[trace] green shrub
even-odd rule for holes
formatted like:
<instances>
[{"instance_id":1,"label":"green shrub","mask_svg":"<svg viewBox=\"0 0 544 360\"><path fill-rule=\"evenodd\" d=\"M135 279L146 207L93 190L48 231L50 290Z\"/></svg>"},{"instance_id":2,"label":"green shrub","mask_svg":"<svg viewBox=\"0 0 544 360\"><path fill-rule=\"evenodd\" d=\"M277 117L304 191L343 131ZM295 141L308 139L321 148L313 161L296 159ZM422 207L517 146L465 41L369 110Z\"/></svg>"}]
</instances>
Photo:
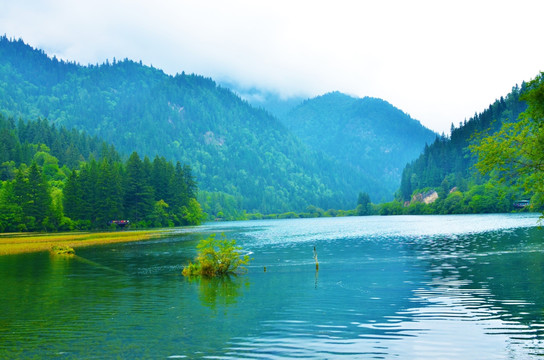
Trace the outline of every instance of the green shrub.
<instances>
[{"instance_id":1,"label":"green shrub","mask_svg":"<svg viewBox=\"0 0 544 360\"><path fill-rule=\"evenodd\" d=\"M249 256L241 254L242 247L236 245L235 240L228 240L224 234L221 235L221 239L216 239L216 235L212 234L206 239L201 240L197 246L199 250L194 263L190 262L183 270L182 274L185 276L203 276L210 277L221 276L246 270L243 266L248 264L250 260Z\"/></svg>"},{"instance_id":2,"label":"green shrub","mask_svg":"<svg viewBox=\"0 0 544 360\"><path fill-rule=\"evenodd\" d=\"M52 246L50 251L52 254L61 255L75 255L75 253L74 249L66 245L55 245L53 246Z\"/></svg>"}]
</instances>

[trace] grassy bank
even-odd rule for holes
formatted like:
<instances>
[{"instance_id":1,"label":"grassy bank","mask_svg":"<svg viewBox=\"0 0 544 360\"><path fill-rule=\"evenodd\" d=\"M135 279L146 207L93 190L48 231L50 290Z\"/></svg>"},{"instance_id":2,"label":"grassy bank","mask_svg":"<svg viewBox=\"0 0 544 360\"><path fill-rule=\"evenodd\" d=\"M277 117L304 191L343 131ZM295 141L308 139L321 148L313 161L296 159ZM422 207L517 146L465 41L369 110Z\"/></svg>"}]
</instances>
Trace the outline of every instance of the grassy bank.
<instances>
[{"instance_id":1,"label":"grassy bank","mask_svg":"<svg viewBox=\"0 0 544 360\"><path fill-rule=\"evenodd\" d=\"M0 255L7 255L50 250L54 245L63 245L71 247L75 249L79 247L95 245L137 241L146 240L166 235L168 231L162 230L144 230L140 231L105 232L97 233L90 232L42 234L32 233L22 233L0 234Z\"/></svg>"}]
</instances>

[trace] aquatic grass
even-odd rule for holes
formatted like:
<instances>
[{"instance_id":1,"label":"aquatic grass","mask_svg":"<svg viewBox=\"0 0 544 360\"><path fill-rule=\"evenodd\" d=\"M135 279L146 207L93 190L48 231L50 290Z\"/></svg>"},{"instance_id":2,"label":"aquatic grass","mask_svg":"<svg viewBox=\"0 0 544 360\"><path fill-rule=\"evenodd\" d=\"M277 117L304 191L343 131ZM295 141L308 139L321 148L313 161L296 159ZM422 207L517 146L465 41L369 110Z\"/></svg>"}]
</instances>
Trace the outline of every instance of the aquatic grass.
<instances>
[{"instance_id":1,"label":"aquatic grass","mask_svg":"<svg viewBox=\"0 0 544 360\"><path fill-rule=\"evenodd\" d=\"M198 252L195 262L191 262L183 268L182 275L187 277L198 276L211 277L222 276L248 271L243 265L247 265L251 259L248 255L241 255L242 247L236 245L236 241L227 239L223 232L221 239L217 239L215 234L210 235L207 239L202 239L197 246Z\"/></svg>"},{"instance_id":2,"label":"aquatic grass","mask_svg":"<svg viewBox=\"0 0 544 360\"><path fill-rule=\"evenodd\" d=\"M71 256L75 255L75 251L73 248L66 245L54 245L50 250L51 253L55 255L66 255Z\"/></svg>"},{"instance_id":3,"label":"aquatic grass","mask_svg":"<svg viewBox=\"0 0 544 360\"><path fill-rule=\"evenodd\" d=\"M86 246L138 241L151 239L167 235L168 232L164 230L145 230L142 231L104 232L55 233L51 234L25 234L21 233L7 234L0 235L0 255L8 255L33 252L48 251L54 246L68 246L74 248Z\"/></svg>"}]
</instances>

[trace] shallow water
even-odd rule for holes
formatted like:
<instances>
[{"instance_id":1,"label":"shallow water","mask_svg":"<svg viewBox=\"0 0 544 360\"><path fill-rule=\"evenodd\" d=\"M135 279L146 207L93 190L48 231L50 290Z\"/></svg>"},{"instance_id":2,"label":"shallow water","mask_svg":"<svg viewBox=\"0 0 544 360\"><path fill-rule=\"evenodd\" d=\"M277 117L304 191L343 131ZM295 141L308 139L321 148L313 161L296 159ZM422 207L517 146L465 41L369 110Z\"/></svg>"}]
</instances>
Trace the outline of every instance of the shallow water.
<instances>
[{"instance_id":1,"label":"shallow water","mask_svg":"<svg viewBox=\"0 0 544 360\"><path fill-rule=\"evenodd\" d=\"M544 232L536 227L539 216L530 214L511 215L360 217L238 222L209 224L180 232L178 236L150 241L79 249L75 258L60 258L44 253L0 257L0 293L3 299L0 317L0 358L216 358L227 359L247 358L478 359L530 359L544 354ZM253 258L248 274L227 279L190 281L180 275L183 265L194 256L196 242L208 233L222 233L238 241ZM320 266L316 272L313 255L316 245Z\"/></svg>"}]
</instances>

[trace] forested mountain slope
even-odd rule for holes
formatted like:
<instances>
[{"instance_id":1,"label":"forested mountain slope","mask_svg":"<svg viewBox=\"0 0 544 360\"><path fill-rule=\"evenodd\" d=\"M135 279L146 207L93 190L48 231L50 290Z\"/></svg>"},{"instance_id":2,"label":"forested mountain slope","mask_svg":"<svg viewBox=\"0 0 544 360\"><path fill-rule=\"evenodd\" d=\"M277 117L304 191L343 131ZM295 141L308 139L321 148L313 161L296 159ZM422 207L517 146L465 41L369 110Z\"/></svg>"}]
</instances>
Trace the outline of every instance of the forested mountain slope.
<instances>
[{"instance_id":1,"label":"forested mountain slope","mask_svg":"<svg viewBox=\"0 0 544 360\"><path fill-rule=\"evenodd\" d=\"M296 107L280 120L307 144L316 150L321 151L337 160L369 175L387 189L390 195L390 199L382 199L372 196L373 200L390 200L393 194L398 188L402 170L406 164L420 155L426 143L431 143L436 138L436 134L384 100L369 97L356 98L337 92L333 92L306 101Z\"/></svg>"},{"instance_id":2,"label":"forested mountain slope","mask_svg":"<svg viewBox=\"0 0 544 360\"><path fill-rule=\"evenodd\" d=\"M505 121L517 121L518 117L526 108L526 103L519 99L524 90L525 84L520 87L516 85L508 95L497 100L485 110L462 123L457 127L452 126L450 137L438 137L435 142L425 148L421 156L407 165L403 171L398 200L402 202L414 199L414 193L427 192L431 189L437 190L438 199L431 208L422 210L436 213L497 212L511 211L515 200L522 196L531 196L531 194L523 194L519 190L497 182L488 176L484 177L475 170L474 165L477 159L471 152L469 146L479 142L482 136L496 132ZM414 208L415 213L421 211Z\"/></svg>"},{"instance_id":3,"label":"forested mountain slope","mask_svg":"<svg viewBox=\"0 0 544 360\"><path fill-rule=\"evenodd\" d=\"M219 87L214 81L200 76L181 74L170 76L157 69L128 60L108 62L98 66L82 66L49 58L43 51L33 49L21 40L15 41L2 37L0 41L0 110L8 116L30 119L45 118L52 123L83 130L112 144L125 156L135 150L152 158L156 155L190 165L200 189L204 190L204 195L211 193L222 195L208 198L221 199L227 198L239 208L266 213L305 209L310 204L326 208L354 207L358 191L364 191L386 196L388 191L361 171L339 164L305 146L268 112L252 107L229 90ZM222 203L207 204L206 211L213 213L220 212Z\"/></svg>"},{"instance_id":4,"label":"forested mountain slope","mask_svg":"<svg viewBox=\"0 0 544 360\"><path fill-rule=\"evenodd\" d=\"M126 162L122 162L119 155L112 146L74 130L69 131L62 127L58 128L44 120L24 122L6 118L0 113L0 232L31 231L53 231L83 229L100 229L117 227L110 222L118 219L129 220L132 225L140 227L160 227L198 224L202 217L202 211L196 199L197 188L189 167L171 163L157 156L153 161L146 157L142 160L134 151Z\"/></svg>"},{"instance_id":5,"label":"forested mountain slope","mask_svg":"<svg viewBox=\"0 0 544 360\"><path fill-rule=\"evenodd\" d=\"M269 112L273 115L280 119L290 112L295 107L299 105L308 98L301 95L293 95L288 97L284 97L280 93L259 89L254 87L248 88L232 82L224 81L226 82L221 82L221 86L231 89L234 93L238 94L242 99L246 101L255 108L262 108Z\"/></svg>"}]
</instances>

